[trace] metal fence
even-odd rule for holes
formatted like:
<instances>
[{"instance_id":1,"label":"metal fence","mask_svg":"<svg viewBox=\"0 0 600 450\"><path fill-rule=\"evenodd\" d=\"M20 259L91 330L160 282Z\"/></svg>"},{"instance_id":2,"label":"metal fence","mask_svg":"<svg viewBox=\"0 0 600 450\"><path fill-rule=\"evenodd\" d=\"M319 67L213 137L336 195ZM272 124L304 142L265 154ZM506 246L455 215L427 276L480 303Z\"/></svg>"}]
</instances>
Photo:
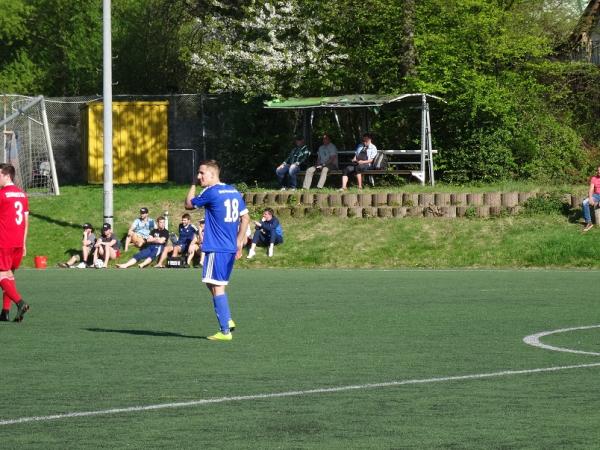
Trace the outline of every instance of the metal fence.
<instances>
[{"instance_id":1,"label":"metal fence","mask_svg":"<svg viewBox=\"0 0 600 450\"><path fill-rule=\"evenodd\" d=\"M243 181L272 177L272 164L269 157L276 145L278 132L288 139L291 132L287 130L288 124L282 124L281 119L264 112L261 102L247 103L232 95L180 94L176 95L132 96L114 96L113 101L165 100L169 101L168 116L168 153L169 181L188 184L194 175L199 161L209 158L218 159L224 166L225 179ZM103 100L98 96L48 98L45 100L59 183L64 184L85 183L86 179L83 142L82 111L89 102ZM23 100L24 96L14 95L4 95L5 102ZM280 120L278 125L272 120Z\"/></svg>"}]
</instances>

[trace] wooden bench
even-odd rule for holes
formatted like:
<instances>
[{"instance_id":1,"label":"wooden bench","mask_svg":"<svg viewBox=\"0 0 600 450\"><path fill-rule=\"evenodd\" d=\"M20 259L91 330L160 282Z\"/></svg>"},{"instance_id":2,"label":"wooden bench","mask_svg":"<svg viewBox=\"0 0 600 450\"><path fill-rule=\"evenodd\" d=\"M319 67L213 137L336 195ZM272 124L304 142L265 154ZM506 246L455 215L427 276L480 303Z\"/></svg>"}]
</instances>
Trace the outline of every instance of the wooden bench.
<instances>
[{"instance_id":1,"label":"wooden bench","mask_svg":"<svg viewBox=\"0 0 600 450\"><path fill-rule=\"evenodd\" d=\"M418 171L407 169L399 169L398 167L409 165L416 165L420 164L420 160L421 150L378 150L383 153L388 157L388 169L370 169L361 173L366 177L368 182L373 186L375 185L375 176L386 175L406 175L415 176ZM355 153L354 151L338 151L338 157L343 157L345 161L340 161L339 166L343 167L351 164L351 160ZM343 169L337 170L329 170L328 175L343 175ZM307 172L305 170L298 172L297 176L303 178ZM432 150L432 154L437 154L437 150ZM419 160L414 160L415 157L419 157Z\"/></svg>"}]
</instances>

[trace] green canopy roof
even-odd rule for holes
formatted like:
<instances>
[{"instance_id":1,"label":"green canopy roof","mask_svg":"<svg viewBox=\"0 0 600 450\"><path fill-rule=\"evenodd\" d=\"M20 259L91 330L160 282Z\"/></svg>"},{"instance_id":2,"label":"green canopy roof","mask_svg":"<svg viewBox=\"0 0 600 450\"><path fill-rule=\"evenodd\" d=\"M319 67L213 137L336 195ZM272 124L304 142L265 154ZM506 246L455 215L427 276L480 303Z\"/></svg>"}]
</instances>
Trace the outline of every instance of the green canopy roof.
<instances>
[{"instance_id":1,"label":"green canopy roof","mask_svg":"<svg viewBox=\"0 0 600 450\"><path fill-rule=\"evenodd\" d=\"M398 102L407 98L414 97L428 97L443 101L441 98L433 95L420 93L411 93L409 94L389 94L385 95L371 94L358 94L328 97L311 97L280 99L276 99L264 102L266 108L275 109L303 109L326 108L360 108L381 106L389 103Z\"/></svg>"}]
</instances>

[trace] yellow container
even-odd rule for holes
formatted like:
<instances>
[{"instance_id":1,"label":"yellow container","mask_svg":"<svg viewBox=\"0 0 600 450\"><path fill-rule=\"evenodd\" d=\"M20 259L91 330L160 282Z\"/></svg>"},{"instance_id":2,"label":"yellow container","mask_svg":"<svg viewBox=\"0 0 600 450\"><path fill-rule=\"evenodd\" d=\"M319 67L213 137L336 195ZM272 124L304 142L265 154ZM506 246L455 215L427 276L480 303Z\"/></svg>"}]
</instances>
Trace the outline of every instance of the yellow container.
<instances>
[{"instance_id":1,"label":"yellow container","mask_svg":"<svg viewBox=\"0 0 600 450\"><path fill-rule=\"evenodd\" d=\"M140 183L163 183L168 181L168 128L168 101L132 101L130 102L113 102L113 182L117 184ZM103 102L95 102L87 105L83 110L82 119L84 134L83 141L88 183L102 183L104 174L103 163Z\"/></svg>"}]
</instances>

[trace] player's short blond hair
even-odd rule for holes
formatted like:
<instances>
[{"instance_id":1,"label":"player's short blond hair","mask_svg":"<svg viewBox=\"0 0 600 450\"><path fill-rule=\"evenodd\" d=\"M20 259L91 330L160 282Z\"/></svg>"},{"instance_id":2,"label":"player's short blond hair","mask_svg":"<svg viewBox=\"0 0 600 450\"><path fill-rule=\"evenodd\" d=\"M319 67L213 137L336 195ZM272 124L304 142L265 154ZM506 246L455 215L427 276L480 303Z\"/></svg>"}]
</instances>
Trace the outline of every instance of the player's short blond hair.
<instances>
[{"instance_id":1,"label":"player's short blond hair","mask_svg":"<svg viewBox=\"0 0 600 450\"><path fill-rule=\"evenodd\" d=\"M200 166L204 165L204 166L209 168L212 169L218 176L220 173L220 167L217 161L212 159L208 160L205 160L200 163Z\"/></svg>"}]
</instances>

